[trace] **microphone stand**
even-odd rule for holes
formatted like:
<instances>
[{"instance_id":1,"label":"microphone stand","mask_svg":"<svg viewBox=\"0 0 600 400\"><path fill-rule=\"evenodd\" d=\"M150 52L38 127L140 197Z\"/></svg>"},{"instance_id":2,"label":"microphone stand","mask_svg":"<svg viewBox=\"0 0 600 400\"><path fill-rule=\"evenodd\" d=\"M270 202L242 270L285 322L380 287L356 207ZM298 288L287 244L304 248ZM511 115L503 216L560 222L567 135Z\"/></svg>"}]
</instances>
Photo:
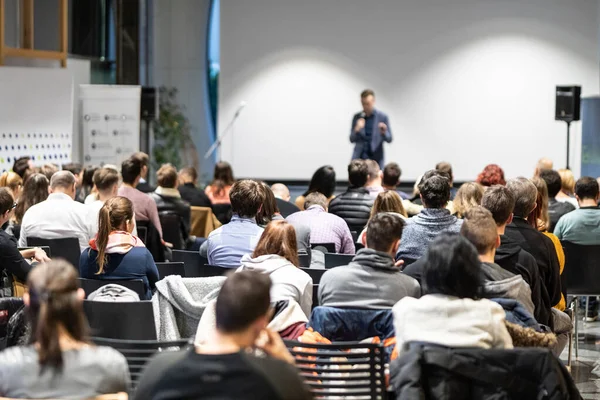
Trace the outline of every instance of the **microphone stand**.
<instances>
[{"instance_id":1,"label":"microphone stand","mask_svg":"<svg viewBox=\"0 0 600 400\"><path fill-rule=\"evenodd\" d=\"M243 106L238 109L229 123L217 138L215 142L208 150L204 155L204 159L207 159L212 156L214 152L218 149L220 150L223 139L229 134L229 132L233 130L233 126L239 116Z\"/></svg>"}]
</instances>

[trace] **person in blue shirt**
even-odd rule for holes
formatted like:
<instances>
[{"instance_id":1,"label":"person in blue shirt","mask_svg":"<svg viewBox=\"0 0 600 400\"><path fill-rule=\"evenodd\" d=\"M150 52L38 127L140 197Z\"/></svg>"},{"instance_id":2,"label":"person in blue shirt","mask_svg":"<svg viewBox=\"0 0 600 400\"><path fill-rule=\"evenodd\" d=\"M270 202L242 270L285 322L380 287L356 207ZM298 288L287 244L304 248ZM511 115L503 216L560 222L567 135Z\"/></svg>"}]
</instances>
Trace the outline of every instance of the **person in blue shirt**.
<instances>
[{"instance_id":1,"label":"person in blue shirt","mask_svg":"<svg viewBox=\"0 0 600 400\"><path fill-rule=\"evenodd\" d=\"M107 200L99 212L98 233L96 237L90 241L90 247L82 252L79 265L80 277L88 279L113 280L128 280L141 279L144 283L146 294L145 298L140 300L150 300L156 283L159 279L159 273L151 254L140 239L132 235L134 224L133 204L130 200L124 197L117 196Z\"/></svg>"},{"instance_id":2,"label":"person in blue shirt","mask_svg":"<svg viewBox=\"0 0 600 400\"><path fill-rule=\"evenodd\" d=\"M229 268L236 268L241 265L240 261L243 256L253 252L264 229L257 225L256 217L265 201L260 183L252 180L240 180L233 185L229 194L233 213L231 221L227 224L211 232L206 242L207 257L209 264Z\"/></svg>"},{"instance_id":3,"label":"person in blue shirt","mask_svg":"<svg viewBox=\"0 0 600 400\"><path fill-rule=\"evenodd\" d=\"M576 182L575 189L576 198L579 204L579 208L564 215L559 219L554 230L554 234L561 240L568 241L576 244L585 245L600 245L600 208L598 208L598 202L600 194L599 186L597 180L592 177L582 177Z\"/></svg>"}]
</instances>

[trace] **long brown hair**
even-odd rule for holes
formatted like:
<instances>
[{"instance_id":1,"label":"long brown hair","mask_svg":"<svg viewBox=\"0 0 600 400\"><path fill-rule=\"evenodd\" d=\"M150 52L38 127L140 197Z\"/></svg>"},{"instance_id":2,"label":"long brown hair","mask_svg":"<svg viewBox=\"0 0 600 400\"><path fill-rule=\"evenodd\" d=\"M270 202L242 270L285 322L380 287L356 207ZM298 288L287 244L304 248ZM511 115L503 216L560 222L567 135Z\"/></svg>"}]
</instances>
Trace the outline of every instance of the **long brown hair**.
<instances>
[{"instance_id":1,"label":"long brown hair","mask_svg":"<svg viewBox=\"0 0 600 400\"><path fill-rule=\"evenodd\" d=\"M264 182L260 182L260 191L263 198L262 207L256 218L258 225L266 225L272 220L274 215L280 213L277 204L274 194L269 186Z\"/></svg>"},{"instance_id":2,"label":"long brown hair","mask_svg":"<svg viewBox=\"0 0 600 400\"><path fill-rule=\"evenodd\" d=\"M460 219L464 216L467 211L476 206L480 205L483 197L484 191L483 186L476 182L467 182L462 184L456 194L454 201L454 209L456 214Z\"/></svg>"},{"instance_id":3,"label":"long brown hair","mask_svg":"<svg viewBox=\"0 0 600 400\"><path fill-rule=\"evenodd\" d=\"M548 191L546 183L544 180L536 176L531 179L537 190L536 207L531 212L527 218L527 222L539 231L547 231L550 224L550 221L548 209Z\"/></svg>"},{"instance_id":4,"label":"long brown hair","mask_svg":"<svg viewBox=\"0 0 600 400\"><path fill-rule=\"evenodd\" d=\"M104 273L104 267L107 262L106 253L106 247L108 243L108 239L111 232L122 229L123 224L133 219L133 206L131 201L124 197L116 196L106 201L99 213L98 230L96 241L96 246L98 250L98 254L96 260L98 267L97 275Z\"/></svg>"},{"instance_id":5,"label":"long brown hair","mask_svg":"<svg viewBox=\"0 0 600 400\"><path fill-rule=\"evenodd\" d=\"M37 173L30 175L26 180L15 210L15 215L16 221L20 224L26 211L32 206L46 200L49 194L48 192L49 182L45 175Z\"/></svg>"},{"instance_id":6,"label":"long brown hair","mask_svg":"<svg viewBox=\"0 0 600 400\"><path fill-rule=\"evenodd\" d=\"M212 181L211 185L215 194L220 196L227 186L231 186L235 182L231 165L226 162L222 161L215 164L213 181Z\"/></svg>"},{"instance_id":7,"label":"long brown hair","mask_svg":"<svg viewBox=\"0 0 600 400\"><path fill-rule=\"evenodd\" d=\"M279 220L275 221L271 221L266 227L252 255L253 259L263 255L275 254L283 257L296 266L299 266L298 252L295 229L291 224L284 220Z\"/></svg>"},{"instance_id":8,"label":"long brown hair","mask_svg":"<svg viewBox=\"0 0 600 400\"><path fill-rule=\"evenodd\" d=\"M398 193L392 190L379 193L375 201L371 210L370 218L371 218L378 213L383 212L395 212L407 217L407 214L403 206L401 198Z\"/></svg>"},{"instance_id":9,"label":"long brown hair","mask_svg":"<svg viewBox=\"0 0 600 400\"><path fill-rule=\"evenodd\" d=\"M42 367L62 368L63 362L59 339L61 326L73 340L80 342L87 342L88 334L88 327L83 311L82 302L78 297L78 273L75 267L63 260L58 259L37 266L30 272L27 282L30 301L27 310L27 315L32 325L32 342L38 343L38 360Z\"/></svg>"}]
</instances>

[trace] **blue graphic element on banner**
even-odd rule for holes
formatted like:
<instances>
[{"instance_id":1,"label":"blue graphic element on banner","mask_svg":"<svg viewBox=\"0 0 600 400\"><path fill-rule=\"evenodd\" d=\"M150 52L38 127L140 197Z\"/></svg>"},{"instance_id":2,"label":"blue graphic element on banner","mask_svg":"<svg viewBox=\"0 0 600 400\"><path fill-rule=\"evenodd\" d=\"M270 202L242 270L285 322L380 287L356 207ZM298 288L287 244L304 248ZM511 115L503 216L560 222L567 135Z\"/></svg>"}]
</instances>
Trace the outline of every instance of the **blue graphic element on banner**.
<instances>
[{"instance_id":1,"label":"blue graphic element on banner","mask_svg":"<svg viewBox=\"0 0 600 400\"><path fill-rule=\"evenodd\" d=\"M585 176L600 177L600 97L581 98L582 123L581 176Z\"/></svg>"}]
</instances>

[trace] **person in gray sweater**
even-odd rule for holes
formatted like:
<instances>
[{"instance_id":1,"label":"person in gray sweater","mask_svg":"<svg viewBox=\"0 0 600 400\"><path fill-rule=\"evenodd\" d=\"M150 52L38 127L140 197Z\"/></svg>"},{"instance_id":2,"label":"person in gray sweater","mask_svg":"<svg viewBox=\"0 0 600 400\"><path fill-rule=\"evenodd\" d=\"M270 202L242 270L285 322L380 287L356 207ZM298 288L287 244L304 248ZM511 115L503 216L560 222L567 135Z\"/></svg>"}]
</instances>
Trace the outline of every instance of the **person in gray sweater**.
<instances>
[{"instance_id":1,"label":"person in gray sweater","mask_svg":"<svg viewBox=\"0 0 600 400\"><path fill-rule=\"evenodd\" d=\"M453 232L458 233L463 221L454 216L445 208L450 198L450 181L449 177L446 173L435 170L430 170L424 174L418 186L421 198L424 208L419 214L407 220L400 246L396 255L396 260L403 260L406 265L410 264L423 256L430 242L439 234L443 232Z\"/></svg>"},{"instance_id":2,"label":"person in gray sweater","mask_svg":"<svg viewBox=\"0 0 600 400\"><path fill-rule=\"evenodd\" d=\"M393 213L378 213L368 222L366 248L360 250L352 260L349 265L330 269L321 278L318 292L319 304L323 306L345 308L374 309L390 309L397 302L404 297L409 296L419 298L421 292L419 283L414 279L400 272L400 262L395 263L394 258L402 236L404 221L397 215Z\"/></svg>"}]
</instances>

